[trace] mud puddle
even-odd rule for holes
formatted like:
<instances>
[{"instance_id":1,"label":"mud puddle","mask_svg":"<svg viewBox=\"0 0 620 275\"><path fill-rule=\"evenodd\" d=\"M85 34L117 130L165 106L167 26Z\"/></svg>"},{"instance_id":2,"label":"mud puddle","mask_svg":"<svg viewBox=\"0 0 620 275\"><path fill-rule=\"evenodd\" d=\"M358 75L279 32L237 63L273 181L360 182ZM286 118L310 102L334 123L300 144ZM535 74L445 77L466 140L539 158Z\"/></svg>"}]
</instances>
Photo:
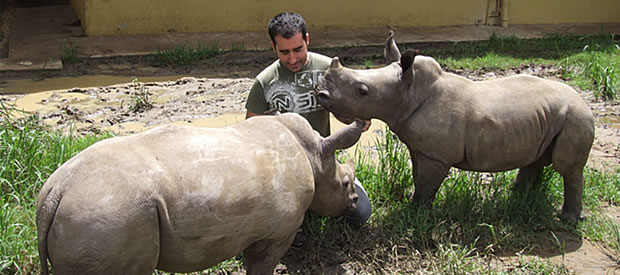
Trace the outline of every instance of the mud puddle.
<instances>
[{"instance_id":1,"label":"mud puddle","mask_svg":"<svg viewBox=\"0 0 620 275\"><path fill-rule=\"evenodd\" d=\"M63 77L39 79L15 79L3 81L0 82L0 95L15 94L28 94L40 92L59 90L64 90L78 88L83 88L109 86L118 84L129 83L136 79L142 82L151 82L174 81L184 77L182 76L145 76L135 77L123 76L101 75L82 75L84 76L68 77Z\"/></svg>"}]
</instances>

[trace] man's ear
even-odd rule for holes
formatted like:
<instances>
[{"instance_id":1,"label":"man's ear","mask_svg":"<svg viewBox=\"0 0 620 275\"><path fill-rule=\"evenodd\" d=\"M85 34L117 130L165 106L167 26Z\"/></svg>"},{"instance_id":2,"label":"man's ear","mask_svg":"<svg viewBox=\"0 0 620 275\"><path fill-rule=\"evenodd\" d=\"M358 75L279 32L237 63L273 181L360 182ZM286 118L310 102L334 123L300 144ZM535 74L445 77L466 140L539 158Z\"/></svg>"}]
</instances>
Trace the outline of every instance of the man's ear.
<instances>
[{"instance_id":1,"label":"man's ear","mask_svg":"<svg viewBox=\"0 0 620 275\"><path fill-rule=\"evenodd\" d=\"M305 43L306 41L306 46L310 45L309 44L309 40L310 42L309 37L309 33L306 33L306 34L305 38L306 36Z\"/></svg>"},{"instance_id":2,"label":"man's ear","mask_svg":"<svg viewBox=\"0 0 620 275\"><path fill-rule=\"evenodd\" d=\"M271 41L273 42L271 43L273 51L277 53L277 48L275 42Z\"/></svg>"}]
</instances>

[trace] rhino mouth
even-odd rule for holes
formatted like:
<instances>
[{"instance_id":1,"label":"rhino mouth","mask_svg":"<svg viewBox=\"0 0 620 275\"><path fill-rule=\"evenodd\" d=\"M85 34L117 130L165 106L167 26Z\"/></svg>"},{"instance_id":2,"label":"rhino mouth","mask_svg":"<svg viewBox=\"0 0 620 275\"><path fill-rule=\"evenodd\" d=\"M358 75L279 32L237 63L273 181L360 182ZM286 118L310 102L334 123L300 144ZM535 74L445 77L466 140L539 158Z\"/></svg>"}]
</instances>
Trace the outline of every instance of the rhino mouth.
<instances>
[{"instance_id":1,"label":"rhino mouth","mask_svg":"<svg viewBox=\"0 0 620 275\"><path fill-rule=\"evenodd\" d=\"M330 100L330 92L328 88L328 84L329 80L325 76L321 76L318 81L316 88L314 90L315 95L317 98L318 103L327 109L331 107Z\"/></svg>"},{"instance_id":2,"label":"rhino mouth","mask_svg":"<svg viewBox=\"0 0 620 275\"><path fill-rule=\"evenodd\" d=\"M317 98L318 103L325 108L329 110L331 106L330 99L329 91L325 90L315 90L315 94Z\"/></svg>"}]
</instances>

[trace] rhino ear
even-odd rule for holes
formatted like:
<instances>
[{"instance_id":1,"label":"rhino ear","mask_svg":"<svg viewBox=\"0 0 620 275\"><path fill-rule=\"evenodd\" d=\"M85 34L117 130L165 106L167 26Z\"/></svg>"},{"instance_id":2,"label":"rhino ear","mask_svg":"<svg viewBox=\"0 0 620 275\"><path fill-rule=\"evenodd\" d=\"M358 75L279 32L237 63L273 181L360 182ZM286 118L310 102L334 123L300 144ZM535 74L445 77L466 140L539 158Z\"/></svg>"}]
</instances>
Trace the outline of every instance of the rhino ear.
<instances>
[{"instance_id":1,"label":"rhino ear","mask_svg":"<svg viewBox=\"0 0 620 275\"><path fill-rule=\"evenodd\" d=\"M409 69L412 66L416 55L418 55L419 50L406 50L400 58L400 63L403 71L405 71Z\"/></svg>"},{"instance_id":2,"label":"rhino ear","mask_svg":"<svg viewBox=\"0 0 620 275\"><path fill-rule=\"evenodd\" d=\"M413 70L413 65L415 58L416 55L418 55L418 51L416 50L408 50L403 53L403 54L400 59L400 64L402 68L402 81L406 83L408 87L410 85L413 80L414 73Z\"/></svg>"},{"instance_id":3,"label":"rhino ear","mask_svg":"<svg viewBox=\"0 0 620 275\"><path fill-rule=\"evenodd\" d=\"M385 43L384 51L384 55L388 63L391 63L396 62L400 59L401 55L399 50L394 39L393 40L394 33L391 29L388 35L388 37Z\"/></svg>"},{"instance_id":4,"label":"rhino ear","mask_svg":"<svg viewBox=\"0 0 620 275\"><path fill-rule=\"evenodd\" d=\"M354 122L346 126L335 133L325 138L321 142L321 151L322 155L333 155L337 149L345 149L350 147L354 145L359 139L363 130L364 122L359 120L355 120Z\"/></svg>"},{"instance_id":5,"label":"rhino ear","mask_svg":"<svg viewBox=\"0 0 620 275\"><path fill-rule=\"evenodd\" d=\"M334 57L331 62L330 67L330 68L335 69L337 69L341 67L342 66L340 62L338 57Z\"/></svg>"}]
</instances>

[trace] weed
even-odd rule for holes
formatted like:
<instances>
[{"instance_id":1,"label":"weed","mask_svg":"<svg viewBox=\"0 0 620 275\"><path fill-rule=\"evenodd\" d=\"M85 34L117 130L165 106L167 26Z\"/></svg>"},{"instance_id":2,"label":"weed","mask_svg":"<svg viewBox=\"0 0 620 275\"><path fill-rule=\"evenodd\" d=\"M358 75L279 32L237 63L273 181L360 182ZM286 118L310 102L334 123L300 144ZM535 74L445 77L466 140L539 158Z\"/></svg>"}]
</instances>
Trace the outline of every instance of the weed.
<instances>
[{"instance_id":1,"label":"weed","mask_svg":"<svg viewBox=\"0 0 620 275\"><path fill-rule=\"evenodd\" d=\"M373 62L372 64L372 60L368 59L366 59L365 58L364 63L362 67L364 69L368 69L372 68Z\"/></svg>"},{"instance_id":2,"label":"weed","mask_svg":"<svg viewBox=\"0 0 620 275\"><path fill-rule=\"evenodd\" d=\"M448 49L427 49L422 51L427 55L434 55L439 63L448 68L473 70L484 69L490 70L507 69L525 64L545 64L551 66L556 65L560 67L559 74L562 78L569 81L585 90L592 90L596 99L609 100L617 99L617 94L620 89L620 71L618 67L620 63L620 46L617 45L617 36L605 34L586 36L551 35L536 39L519 39L515 37L502 37L492 34L488 41L472 42L458 42Z\"/></svg>"},{"instance_id":3,"label":"weed","mask_svg":"<svg viewBox=\"0 0 620 275\"><path fill-rule=\"evenodd\" d=\"M69 42L69 44L65 44L62 49L62 53L61 58L62 62L69 64L75 63L79 60L77 56L77 52L75 47L72 42Z\"/></svg>"},{"instance_id":4,"label":"weed","mask_svg":"<svg viewBox=\"0 0 620 275\"><path fill-rule=\"evenodd\" d=\"M595 98L606 100L614 100L618 91L620 88L618 78L620 78L620 72L618 72L618 60L614 60L613 56L619 55L620 51L617 44L610 46L604 47L599 44L591 42L591 43L585 46L583 50L587 61L583 67L583 75L591 84Z\"/></svg>"},{"instance_id":5,"label":"weed","mask_svg":"<svg viewBox=\"0 0 620 275\"><path fill-rule=\"evenodd\" d=\"M244 51L246 49L245 45L241 42L235 43L237 42L232 42L231 45L231 51Z\"/></svg>"},{"instance_id":6,"label":"weed","mask_svg":"<svg viewBox=\"0 0 620 275\"><path fill-rule=\"evenodd\" d=\"M138 81L137 78L132 81L132 91L129 96L129 110L134 113L143 112L152 109L153 105L149 98L149 93L144 84Z\"/></svg>"},{"instance_id":7,"label":"weed","mask_svg":"<svg viewBox=\"0 0 620 275\"><path fill-rule=\"evenodd\" d=\"M159 66L166 65L186 66L190 66L196 62L213 57L219 54L220 50L216 43L211 45L199 45L195 47L187 46L177 46L171 49L165 50L158 50L149 58L152 63Z\"/></svg>"}]
</instances>

